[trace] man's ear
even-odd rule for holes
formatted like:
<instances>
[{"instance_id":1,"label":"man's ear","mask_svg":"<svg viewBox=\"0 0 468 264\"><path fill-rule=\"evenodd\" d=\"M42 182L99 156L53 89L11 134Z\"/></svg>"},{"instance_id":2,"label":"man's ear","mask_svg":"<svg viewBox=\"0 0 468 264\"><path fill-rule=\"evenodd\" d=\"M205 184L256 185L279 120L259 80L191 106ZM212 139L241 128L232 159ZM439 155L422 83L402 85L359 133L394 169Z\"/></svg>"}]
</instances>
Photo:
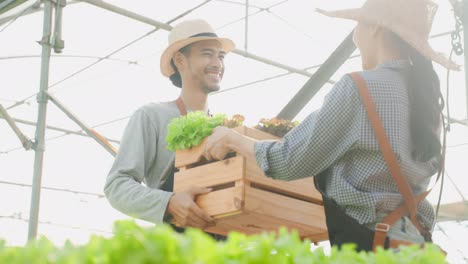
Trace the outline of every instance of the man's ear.
<instances>
[{"instance_id":1,"label":"man's ear","mask_svg":"<svg viewBox=\"0 0 468 264\"><path fill-rule=\"evenodd\" d=\"M176 52L173 57L174 64L177 68L179 71L185 67L185 59L184 55L180 52Z\"/></svg>"}]
</instances>

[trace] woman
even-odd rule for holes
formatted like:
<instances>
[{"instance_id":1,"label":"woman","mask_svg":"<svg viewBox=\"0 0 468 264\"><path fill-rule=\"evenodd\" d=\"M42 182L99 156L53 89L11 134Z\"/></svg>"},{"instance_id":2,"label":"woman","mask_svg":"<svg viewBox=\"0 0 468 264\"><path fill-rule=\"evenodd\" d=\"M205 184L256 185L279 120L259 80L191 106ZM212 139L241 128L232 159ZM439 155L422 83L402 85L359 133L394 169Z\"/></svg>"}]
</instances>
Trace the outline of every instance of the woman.
<instances>
[{"instance_id":1,"label":"woman","mask_svg":"<svg viewBox=\"0 0 468 264\"><path fill-rule=\"evenodd\" d=\"M314 175L316 184L323 194L329 237L332 245L353 242L357 244L359 250L372 250L377 246L396 247L402 244L415 243L421 244L430 240L430 232L434 224L434 213L432 207L422 194L427 189L430 179L441 167L442 146L439 137L441 126L443 104L438 77L432 65L432 60L450 69L458 69L457 65L432 50L428 42L433 17L437 7L433 2L425 0L369 0L360 8L332 12L318 11L326 15L355 20L358 24L354 32L353 39L361 54L363 71L345 76L338 82L327 96L321 109L309 115L298 127L287 134L282 142L265 142L253 140L221 126L209 137L204 156L209 159L221 159L230 151L235 151L255 160L268 177L284 180L292 180Z\"/></svg>"}]
</instances>

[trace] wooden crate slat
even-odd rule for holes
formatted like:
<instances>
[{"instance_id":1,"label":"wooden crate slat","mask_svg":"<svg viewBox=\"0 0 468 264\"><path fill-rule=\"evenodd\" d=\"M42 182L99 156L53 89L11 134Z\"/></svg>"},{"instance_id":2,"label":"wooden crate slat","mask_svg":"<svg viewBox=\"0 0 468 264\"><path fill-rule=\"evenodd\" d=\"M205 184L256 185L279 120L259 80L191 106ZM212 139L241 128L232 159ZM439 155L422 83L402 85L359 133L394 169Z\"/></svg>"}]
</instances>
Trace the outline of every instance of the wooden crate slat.
<instances>
[{"instance_id":1,"label":"wooden crate slat","mask_svg":"<svg viewBox=\"0 0 468 264\"><path fill-rule=\"evenodd\" d=\"M275 180L271 178L266 177L262 170L257 165L256 161L246 161L246 177L248 181L261 185L267 189L273 190L273 191L285 194L292 197L295 197L302 200L313 202L318 204L322 204L322 197L320 193L316 189L314 185L312 177L291 181L287 181Z\"/></svg>"},{"instance_id":2,"label":"wooden crate slat","mask_svg":"<svg viewBox=\"0 0 468 264\"><path fill-rule=\"evenodd\" d=\"M178 168L187 166L196 163L200 162L202 159L204 149L206 140L206 137L199 146L193 147L189 149L181 150L177 150L176 152L175 163L175 167Z\"/></svg>"},{"instance_id":3,"label":"wooden crate slat","mask_svg":"<svg viewBox=\"0 0 468 264\"><path fill-rule=\"evenodd\" d=\"M243 212L242 214L232 215L234 216L222 219L222 221L218 221L216 226L205 229L205 231L222 235L226 235L233 230L239 230L237 231L249 235L265 232L277 232L281 226L288 225L286 229L291 230L293 229L300 230L300 234L301 238L307 238L313 241L323 241L328 239L328 234L326 230L319 229L293 222L287 222L283 219L273 217L256 213L251 213Z\"/></svg>"},{"instance_id":4,"label":"wooden crate slat","mask_svg":"<svg viewBox=\"0 0 468 264\"><path fill-rule=\"evenodd\" d=\"M323 232L325 233L317 233L310 235L303 236L300 238L307 239L308 239L312 241L313 242L319 242L327 240L329 240L328 231Z\"/></svg>"},{"instance_id":5,"label":"wooden crate slat","mask_svg":"<svg viewBox=\"0 0 468 264\"><path fill-rule=\"evenodd\" d=\"M197 197L196 200L197 205L201 208L211 216L215 218L224 217L241 213L243 209L244 203L244 189L241 185L240 187L234 187L211 192Z\"/></svg>"},{"instance_id":6,"label":"wooden crate slat","mask_svg":"<svg viewBox=\"0 0 468 264\"><path fill-rule=\"evenodd\" d=\"M257 129L250 128L244 127L246 128L244 134L245 135L252 138L259 140L280 140L282 139L276 136L262 131Z\"/></svg>"},{"instance_id":7,"label":"wooden crate slat","mask_svg":"<svg viewBox=\"0 0 468 264\"><path fill-rule=\"evenodd\" d=\"M243 178L244 158L240 156L224 160L185 170L177 172L175 175L174 192L188 190L191 186L210 187L226 183L233 182Z\"/></svg>"},{"instance_id":8,"label":"wooden crate slat","mask_svg":"<svg viewBox=\"0 0 468 264\"><path fill-rule=\"evenodd\" d=\"M326 230L326 224L323 206L279 195L250 187L245 187L245 211L266 215L306 225L321 229Z\"/></svg>"}]
</instances>

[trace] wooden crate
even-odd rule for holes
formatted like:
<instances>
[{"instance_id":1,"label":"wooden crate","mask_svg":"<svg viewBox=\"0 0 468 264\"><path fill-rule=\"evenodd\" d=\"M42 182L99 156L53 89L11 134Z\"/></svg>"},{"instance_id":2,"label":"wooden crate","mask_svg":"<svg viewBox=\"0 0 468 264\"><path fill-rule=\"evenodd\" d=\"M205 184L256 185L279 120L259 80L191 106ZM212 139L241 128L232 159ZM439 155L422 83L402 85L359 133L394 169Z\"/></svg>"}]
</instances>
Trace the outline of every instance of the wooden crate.
<instances>
[{"instance_id":1,"label":"wooden crate","mask_svg":"<svg viewBox=\"0 0 468 264\"><path fill-rule=\"evenodd\" d=\"M237 231L248 234L259 233L263 231L277 231L280 226L285 226L289 229L296 229L302 238L308 238L315 242L322 241L328 239L323 205L320 193L315 189L312 177L287 182L272 179L265 176L255 160L248 160L244 157L239 155L220 161L209 163L203 160L202 155L204 144L189 150L177 151L175 165L180 170L175 174L174 187L174 192L183 191L193 186L209 187L214 188L212 192L197 197L196 203L209 214L216 219L216 226L207 228L208 232L224 235L231 231ZM257 139L279 139L274 136L255 129L242 126L234 129L242 134Z\"/></svg>"}]
</instances>

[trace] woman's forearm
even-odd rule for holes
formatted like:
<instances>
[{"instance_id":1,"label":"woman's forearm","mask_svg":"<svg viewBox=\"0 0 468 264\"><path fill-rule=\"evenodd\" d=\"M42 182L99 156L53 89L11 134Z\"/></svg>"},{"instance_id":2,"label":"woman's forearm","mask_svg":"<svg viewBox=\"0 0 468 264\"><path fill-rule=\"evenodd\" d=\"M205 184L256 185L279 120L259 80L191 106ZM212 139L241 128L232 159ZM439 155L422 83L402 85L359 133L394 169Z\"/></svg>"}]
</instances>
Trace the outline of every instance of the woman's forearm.
<instances>
[{"instance_id":1,"label":"woman's forearm","mask_svg":"<svg viewBox=\"0 0 468 264\"><path fill-rule=\"evenodd\" d=\"M254 145L257 140L242 135L234 131L231 131L233 132L229 135L228 144L227 144L230 149L238 153L239 153L248 159L256 159L255 154Z\"/></svg>"}]
</instances>

